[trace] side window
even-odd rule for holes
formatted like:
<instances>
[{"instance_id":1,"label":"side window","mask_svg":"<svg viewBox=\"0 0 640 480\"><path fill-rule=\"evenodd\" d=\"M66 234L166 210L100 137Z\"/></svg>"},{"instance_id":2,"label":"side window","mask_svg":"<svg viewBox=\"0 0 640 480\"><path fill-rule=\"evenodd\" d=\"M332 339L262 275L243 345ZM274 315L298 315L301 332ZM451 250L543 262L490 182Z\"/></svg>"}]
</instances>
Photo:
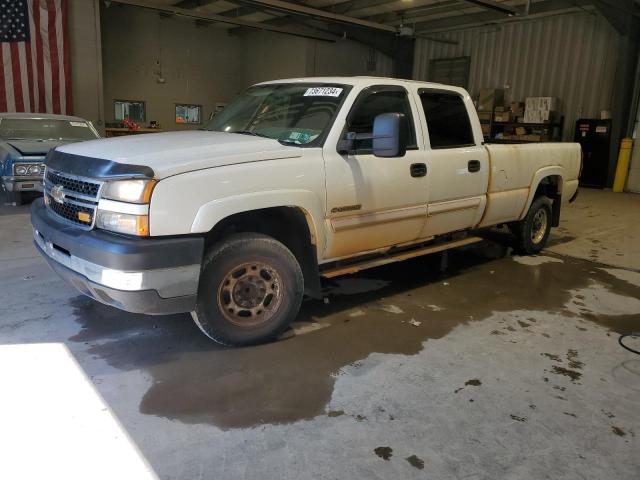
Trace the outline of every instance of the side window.
<instances>
[{"instance_id":1,"label":"side window","mask_svg":"<svg viewBox=\"0 0 640 480\"><path fill-rule=\"evenodd\" d=\"M415 128L410 105L406 92L402 90L385 90L372 93L363 98L359 98L355 109L350 113L347 127L348 131L358 133L372 133L373 129L373 123L376 116L385 113L400 113L404 114L407 121L408 130L407 149L417 148ZM372 153L372 139L365 140L358 140L356 144L356 150L358 154Z\"/></svg>"},{"instance_id":2,"label":"side window","mask_svg":"<svg viewBox=\"0 0 640 480\"><path fill-rule=\"evenodd\" d=\"M422 91L420 96L426 119L431 147L433 149L453 148L474 145L475 143L472 129L467 110L462 97L454 93L430 91Z\"/></svg>"}]
</instances>

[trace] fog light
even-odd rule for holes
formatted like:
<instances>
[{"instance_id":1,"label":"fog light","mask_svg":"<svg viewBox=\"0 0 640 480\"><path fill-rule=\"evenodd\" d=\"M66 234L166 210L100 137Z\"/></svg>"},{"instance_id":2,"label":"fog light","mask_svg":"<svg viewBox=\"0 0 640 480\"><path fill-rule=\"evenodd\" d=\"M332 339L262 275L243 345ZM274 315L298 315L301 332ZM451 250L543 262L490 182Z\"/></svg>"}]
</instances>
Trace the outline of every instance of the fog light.
<instances>
[{"instance_id":1,"label":"fog light","mask_svg":"<svg viewBox=\"0 0 640 480\"><path fill-rule=\"evenodd\" d=\"M106 286L121 290L139 290L142 285L142 280L143 276L142 272L124 272L116 270L110 270L106 269L102 271L101 279L101 283Z\"/></svg>"}]
</instances>

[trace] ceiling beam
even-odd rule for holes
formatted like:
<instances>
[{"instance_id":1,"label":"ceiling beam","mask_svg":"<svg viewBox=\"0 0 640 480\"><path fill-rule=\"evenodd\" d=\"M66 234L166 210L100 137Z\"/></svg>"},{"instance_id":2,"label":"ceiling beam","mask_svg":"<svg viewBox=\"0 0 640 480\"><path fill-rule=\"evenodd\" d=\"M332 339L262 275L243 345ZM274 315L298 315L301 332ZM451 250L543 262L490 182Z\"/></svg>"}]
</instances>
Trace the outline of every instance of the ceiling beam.
<instances>
[{"instance_id":1,"label":"ceiling beam","mask_svg":"<svg viewBox=\"0 0 640 480\"><path fill-rule=\"evenodd\" d=\"M485 8L491 10L505 14L510 16L519 14L521 11L517 9L492 0L463 0L465 1Z\"/></svg>"},{"instance_id":2,"label":"ceiling beam","mask_svg":"<svg viewBox=\"0 0 640 480\"><path fill-rule=\"evenodd\" d=\"M267 8L270 10L276 10L290 15L310 17L327 21L334 23L339 23L372 29L392 33L396 32L395 27L379 23L339 14L280 0L240 0L233 3L239 3Z\"/></svg>"},{"instance_id":3,"label":"ceiling beam","mask_svg":"<svg viewBox=\"0 0 640 480\"><path fill-rule=\"evenodd\" d=\"M160 12L198 20L211 21L260 30L270 31L294 36L324 41L335 42L338 38L332 35L320 32L315 32L307 28L282 27L239 19L240 18L226 17L221 15L198 12L191 10L173 6L159 6L147 0L111 0L112 3L132 6L144 8Z\"/></svg>"},{"instance_id":4,"label":"ceiling beam","mask_svg":"<svg viewBox=\"0 0 640 480\"><path fill-rule=\"evenodd\" d=\"M218 0L182 0L172 5L174 7L188 9L193 9L213 3Z\"/></svg>"},{"instance_id":5,"label":"ceiling beam","mask_svg":"<svg viewBox=\"0 0 640 480\"><path fill-rule=\"evenodd\" d=\"M487 11L470 15L458 15L445 18L441 18L414 23L416 33L429 33L481 26L489 24L512 21L518 19L524 21L532 16L583 10L592 6L592 0L547 0L540 2L532 3L529 16L509 17L494 11ZM411 24L411 20L407 19L406 23Z\"/></svg>"}]
</instances>

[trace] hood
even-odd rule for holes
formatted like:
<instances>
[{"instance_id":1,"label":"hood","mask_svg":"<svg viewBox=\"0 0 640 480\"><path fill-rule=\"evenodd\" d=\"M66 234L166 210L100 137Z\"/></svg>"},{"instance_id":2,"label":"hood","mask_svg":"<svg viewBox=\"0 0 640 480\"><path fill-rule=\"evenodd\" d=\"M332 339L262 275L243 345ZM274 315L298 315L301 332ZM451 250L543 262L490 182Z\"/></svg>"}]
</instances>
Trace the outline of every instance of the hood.
<instances>
[{"instance_id":1,"label":"hood","mask_svg":"<svg viewBox=\"0 0 640 480\"><path fill-rule=\"evenodd\" d=\"M40 141L34 140L6 140L6 143L15 149L23 156L45 156L48 151L65 143L57 140Z\"/></svg>"},{"instance_id":2,"label":"hood","mask_svg":"<svg viewBox=\"0 0 640 480\"><path fill-rule=\"evenodd\" d=\"M106 139L95 140L59 147L56 152L97 159L107 160L119 164L151 168L153 176L158 179L190 171L227 165L274 159L300 157L302 148L282 145L276 140L231 133L204 131L182 131L174 132L132 135ZM108 170L124 170L118 167ZM102 176L103 172L98 172L98 176Z\"/></svg>"}]
</instances>

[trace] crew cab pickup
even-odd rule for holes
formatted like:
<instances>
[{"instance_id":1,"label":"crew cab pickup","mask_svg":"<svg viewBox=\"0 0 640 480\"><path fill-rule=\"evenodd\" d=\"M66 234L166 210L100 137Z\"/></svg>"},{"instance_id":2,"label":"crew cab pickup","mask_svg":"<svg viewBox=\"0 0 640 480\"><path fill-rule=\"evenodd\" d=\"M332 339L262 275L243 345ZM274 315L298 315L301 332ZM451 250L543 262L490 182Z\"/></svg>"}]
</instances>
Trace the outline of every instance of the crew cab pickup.
<instances>
[{"instance_id":1,"label":"crew cab pickup","mask_svg":"<svg viewBox=\"0 0 640 480\"><path fill-rule=\"evenodd\" d=\"M31 206L35 245L54 269L80 291L100 302L131 312L154 314L190 312L197 325L211 339L228 345L245 345L272 339L284 331L297 314L304 295L321 295L321 277L332 277L383 264L479 241L475 231L500 224L510 225L519 250L534 255L544 247L551 227L558 225L562 203L576 197L582 153L577 143L553 143L512 145L485 144L472 100L465 90L445 85L384 78L329 78L289 79L258 84L248 89L200 130L96 140L56 148L46 158L45 196Z\"/></svg>"}]
</instances>

